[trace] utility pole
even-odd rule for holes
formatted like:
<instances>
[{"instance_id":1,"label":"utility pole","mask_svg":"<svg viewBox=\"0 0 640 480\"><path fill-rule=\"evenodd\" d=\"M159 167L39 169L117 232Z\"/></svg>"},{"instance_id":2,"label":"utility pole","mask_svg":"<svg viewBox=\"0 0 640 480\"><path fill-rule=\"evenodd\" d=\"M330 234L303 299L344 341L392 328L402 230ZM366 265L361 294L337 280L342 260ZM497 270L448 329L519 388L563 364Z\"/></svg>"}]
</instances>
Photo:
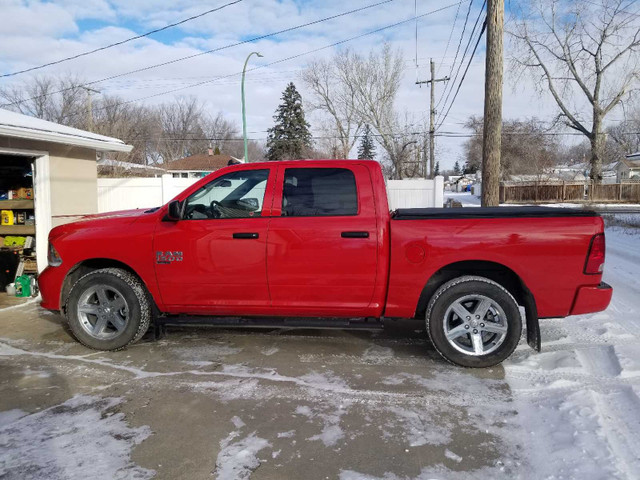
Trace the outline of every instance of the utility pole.
<instances>
[{"instance_id":1,"label":"utility pole","mask_svg":"<svg viewBox=\"0 0 640 480\"><path fill-rule=\"evenodd\" d=\"M483 141L482 180L482 197L481 202L483 207L499 206L499 188L501 145L502 117L503 54L504 0L487 0L487 22L484 117Z\"/></svg>"},{"instance_id":2,"label":"utility pole","mask_svg":"<svg viewBox=\"0 0 640 480\"><path fill-rule=\"evenodd\" d=\"M92 92L97 94L101 93L100 91L84 86L79 87L83 89L87 92L87 130L91 132L93 131L93 122L92 101Z\"/></svg>"},{"instance_id":3,"label":"utility pole","mask_svg":"<svg viewBox=\"0 0 640 480\"><path fill-rule=\"evenodd\" d=\"M446 76L437 80L435 77L435 64L432 58L430 60L430 80L422 81L416 81L416 84L420 85L425 83L430 84L430 117L429 140L429 161L428 159L429 166L430 178L434 178L435 158L435 82L441 82L448 81L449 77ZM427 171L427 161L425 158L425 178L428 178Z\"/></svg>"}]
</instances>

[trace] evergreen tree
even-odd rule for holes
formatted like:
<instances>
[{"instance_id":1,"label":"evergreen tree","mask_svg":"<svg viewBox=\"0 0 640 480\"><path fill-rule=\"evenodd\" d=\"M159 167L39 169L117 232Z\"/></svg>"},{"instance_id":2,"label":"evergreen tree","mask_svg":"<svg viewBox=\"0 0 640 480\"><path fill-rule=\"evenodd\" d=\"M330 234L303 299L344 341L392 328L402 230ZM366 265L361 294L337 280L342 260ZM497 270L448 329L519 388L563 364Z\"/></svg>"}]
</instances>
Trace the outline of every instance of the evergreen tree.
<instances>
[{"instance_id":1,"label":"evergreen tree","mask_svg":"<svg viewBox=\"0 0 640 480\"><path fill-rule=\"evenodd\" d=\"M216 146L214 151L214 155L219 155L221 154L220 149L218 146Z\"/></svg>"},{"instance_id":2,"label":"evergreen tree","mask_svg":"<svg viewBox=\"0 0 640 480\"><path fill-rule=\"evenodd\" d=\"M436 176L440 175L440 165L438 160L435 164L434 172L434 176Z\"/></svg>"},{"instance_id":3,"label":"evergreen tree","mask_svg":"<svg viewBox=\"0 0 640 480\"><path fill-rule=\"evenodd\" d=\"M358 159L375 159L375 145L371 136L371 132L369 124L365 124L364 128L364 132L358 149Z\"/></svg>"},{"instance_id":4,"label":"evergreen tree","mask_svg":"<svg viewBox=\"0 0 640 480\"><path fill-rule=\"evenodd\" d=\"M294 84L290 82L281 96L282 102L278 107L274 116L275 126L268 129L267 150L267 159L273 161L287 159L299 159L303 157L305 150L311 147L312 140L309 130L310 125L306 122L301 97Z\"/></svg>"},{"instance_id":5,"label":"evergreen tree","mask_svg":"<svg viewBox=\"0 0 640 480\"><path fill-rule=\"evenodd\" d=\"M462 172L458 161L456 161L454 167L453 172L454 170L454 175L461 175Z\"/></svg>"}]
</instances>

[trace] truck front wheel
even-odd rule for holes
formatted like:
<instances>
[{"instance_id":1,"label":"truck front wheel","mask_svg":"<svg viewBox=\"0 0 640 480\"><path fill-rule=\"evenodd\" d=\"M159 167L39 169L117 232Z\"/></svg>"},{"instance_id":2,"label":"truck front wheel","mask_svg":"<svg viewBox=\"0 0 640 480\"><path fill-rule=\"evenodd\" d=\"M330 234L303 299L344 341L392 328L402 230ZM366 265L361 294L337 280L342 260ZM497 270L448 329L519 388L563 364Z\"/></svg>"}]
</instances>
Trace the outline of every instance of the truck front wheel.
<instances>
[{"instance_id":1,"label":"truck front wheel","mask_svg":"<svg viewBox=\"0 0 640 480\"><path fill-rule=\"evenodd\" d=\"M148 328L151 318L150 303L144 285L136 276L125 270L117 268L106 268L92 271L80 278L72 287L66 302L66 309L69 326L76 339L87 347L100 350L117 350L137 341L144 335Z\"/></svg>"},{"instance_id":2,"label":"truck front wheel","mask_svg":"<svg viewBox=\"0 0 640 480\"><path fill-rule=\"evenodd\" d=\"M511 294L499 284L486 278L477 276L463 276L447 282L436 291L429 303L426 315L426 329L431 340L436 349L446 360L457 365L468 367L488 367L498 364L510 356L518 344L522 330L522 319L517 303Z\"/></svg>"}]
</instances>

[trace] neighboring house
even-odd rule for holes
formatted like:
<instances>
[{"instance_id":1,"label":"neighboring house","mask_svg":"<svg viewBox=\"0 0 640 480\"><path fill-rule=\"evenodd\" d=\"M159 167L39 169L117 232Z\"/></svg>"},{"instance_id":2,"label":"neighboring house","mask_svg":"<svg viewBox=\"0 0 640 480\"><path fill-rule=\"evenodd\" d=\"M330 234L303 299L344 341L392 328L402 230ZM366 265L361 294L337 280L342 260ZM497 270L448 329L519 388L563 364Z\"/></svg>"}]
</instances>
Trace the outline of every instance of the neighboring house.
<instances>
[{"instance_id":1,"label":"neighboring house","mask_svg":"<svg viewBox=\"0 0 640 480\"><path fill-rule=\"evenodd\" d=\"M640 181L640 151L627 156L619 162L617 162L616 171L618 183L631 180L632 181Z\"/></svg>"},{"instance_id":2,"label":"neighboring house","mask_svg":"<svg viewBox=\"0 0 640 480\"><path fill-rule=\"evenodd\" d=\"M228 155L214 155L211 149L206 153L194 155L170 162L166 166L166 171L175 178L200 178L229 165L230 160L241 164L240 160Z\"/></svg>"},{"instance_id":3,"label":"neighboring house","mask_svg":"<svg viewBox=\"0 0 640 480\"><path fill-rule=\"evenodd\" d=\"M97 155L106 152L130 152L132 147L117 139L73 128L6 110L0 108L0 209L23 213L25 221L0 226L0 237L35 237L38 270L42 270L47 264L47 239L50 229L54 226L69 222L83 215L97 213Z\"/></svg>"}]
</instances>

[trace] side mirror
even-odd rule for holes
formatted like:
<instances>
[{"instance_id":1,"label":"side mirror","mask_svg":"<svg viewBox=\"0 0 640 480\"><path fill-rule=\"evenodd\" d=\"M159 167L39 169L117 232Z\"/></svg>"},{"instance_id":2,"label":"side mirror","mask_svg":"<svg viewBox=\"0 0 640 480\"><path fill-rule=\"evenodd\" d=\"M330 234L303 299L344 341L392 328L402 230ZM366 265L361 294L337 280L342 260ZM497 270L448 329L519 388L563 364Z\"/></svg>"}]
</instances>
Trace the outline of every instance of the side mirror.
<instances>
[{"instance_id":1,"label":"side mirror","mask_svg":"<svg viewBox=\"0 0 640 480\"><path fill-rule=\"evenodd\" d=\"M182 206L181 202L175 200L168 203L168 209L166 217L167 220L176 222L182 219Z\"/></svg>"},{"instance_id":2,"label":"side mirror","mask_svg":"<svg viewBox=\"0 0 640 480\"><path fill-rule=\"evenodd\" d=\"M247 210L251 211L255 211L258 210L259 206L259 202L257 198L244 198L246 199L241 199L237 201L238 206L243 207Z\"/></svg>"}]
</instances>

